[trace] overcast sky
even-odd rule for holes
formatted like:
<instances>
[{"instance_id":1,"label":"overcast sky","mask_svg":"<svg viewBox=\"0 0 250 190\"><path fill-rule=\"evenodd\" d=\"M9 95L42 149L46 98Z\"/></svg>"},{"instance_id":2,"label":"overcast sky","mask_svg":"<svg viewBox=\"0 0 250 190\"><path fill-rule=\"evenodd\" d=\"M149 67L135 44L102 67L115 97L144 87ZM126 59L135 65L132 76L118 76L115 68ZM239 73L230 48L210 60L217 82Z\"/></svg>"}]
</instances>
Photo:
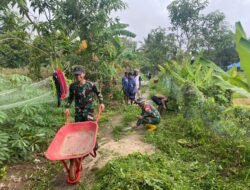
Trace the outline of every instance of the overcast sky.
<instances>
[{"instance_id":1,"label":"overcast sky","mask_svg":"<svg viewBox=\"0 0 250 190\"><path fill-rule=\"evenodd\" d=\"M122 20L120 21L130 25L129 30L137 34L136 41L142 41L144 37L146 37L150 30L158 27L159 26L167 28L169 27L169 23L168 12L166 6L170 4L171 0L123 0L128 4L128 8L120 12L114 13L114 17L118 16ZM209 0L210 2L209 6L207 7L206 12L210 12L212 11L219 10L225 13L226 17L226 21L232 26L232 29L234 29L234 23L240 20L242 24L249 37L250 33L250 0Z\"/></svg>"}]
</instances>

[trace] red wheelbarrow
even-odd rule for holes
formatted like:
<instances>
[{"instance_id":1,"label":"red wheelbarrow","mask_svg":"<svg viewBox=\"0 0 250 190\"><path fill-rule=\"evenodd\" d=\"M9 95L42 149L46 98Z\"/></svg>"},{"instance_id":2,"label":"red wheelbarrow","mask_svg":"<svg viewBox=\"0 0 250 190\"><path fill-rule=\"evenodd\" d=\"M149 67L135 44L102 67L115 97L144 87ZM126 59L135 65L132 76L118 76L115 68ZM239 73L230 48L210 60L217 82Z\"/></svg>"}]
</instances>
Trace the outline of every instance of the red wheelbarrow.
<instances>
[{"instance_id":1,"label":"red wheelbarrow","mask_svg":"<svg viewBox=\"0 0 250 190\"><path fill-rule=\"evenodd\" d=\"M83 170L82 166L82 162L87 156L91 155L92 157L96 157L96 140L98 129L98 123L102 110L99 106L98 114L96 120L97 121L88 121L84 122L70 123L70 117L69 113L66 113L66 124L59 130L45 153L46 158L53 161L61 161L63 164L68 174L67 179L68 184L74 184L79 182L81 175L81 171ZM66 161L69 160L69 163Z\"/></svg>"}]
</instances>

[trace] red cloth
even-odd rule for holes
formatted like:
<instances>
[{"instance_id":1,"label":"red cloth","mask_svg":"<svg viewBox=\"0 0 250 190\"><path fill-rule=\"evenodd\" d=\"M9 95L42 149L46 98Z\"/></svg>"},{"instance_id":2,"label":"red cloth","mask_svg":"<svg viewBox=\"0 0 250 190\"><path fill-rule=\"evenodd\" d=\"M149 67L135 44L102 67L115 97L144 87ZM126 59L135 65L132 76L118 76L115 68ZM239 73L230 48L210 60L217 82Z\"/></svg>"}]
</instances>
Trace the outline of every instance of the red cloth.
<instances>
[{"instance_id":1,"label":"red cloth","mask_svg":"<svg viewBox=\"0 0 250 190\"><path fill-rule=\"evenodd\" d=\"M60 84L62 90L61 95L60 99L61 97L61 99L65 99L67 95L68 91L68 87L66 81L63 71L62 71L58 68L56 68L57 76L58 76L58 80Z\"/></svg>"}]
</instances>

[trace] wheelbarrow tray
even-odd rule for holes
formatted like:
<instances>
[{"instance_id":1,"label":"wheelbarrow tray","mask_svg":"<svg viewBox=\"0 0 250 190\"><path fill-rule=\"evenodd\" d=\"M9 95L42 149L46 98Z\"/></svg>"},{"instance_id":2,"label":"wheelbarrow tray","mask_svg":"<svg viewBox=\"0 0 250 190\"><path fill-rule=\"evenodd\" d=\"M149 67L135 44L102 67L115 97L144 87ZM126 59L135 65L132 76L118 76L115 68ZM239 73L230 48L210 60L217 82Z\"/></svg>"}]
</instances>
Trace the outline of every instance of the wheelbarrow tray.
<instances>
[{"instance_id":1,"label":"wheelbarrow tray","mask_svg":"<svg viewBox=\"0 0 250 190\"><path fill-rule=\"evenodd\" d=\"M64 160L84 157L85 156L91 153L95 147L98 128L98 126L97 122L91 121L87 121L85 122L69 123L64 125L57 133L46 152L45 151L45 155L48 159L53 161L58 160Z\"/></svg>"}]
</instances>

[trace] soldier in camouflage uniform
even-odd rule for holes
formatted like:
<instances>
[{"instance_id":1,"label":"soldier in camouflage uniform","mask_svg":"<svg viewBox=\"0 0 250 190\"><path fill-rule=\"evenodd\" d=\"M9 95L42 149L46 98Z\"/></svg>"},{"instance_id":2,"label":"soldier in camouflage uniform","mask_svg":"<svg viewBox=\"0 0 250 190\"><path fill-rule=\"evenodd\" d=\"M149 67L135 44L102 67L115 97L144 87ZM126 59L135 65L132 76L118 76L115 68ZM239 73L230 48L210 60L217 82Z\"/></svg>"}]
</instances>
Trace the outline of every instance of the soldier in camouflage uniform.
<instances>
[{"instance_id":1,"label":"soldier in camouflage uniform","mask_svg":"<svg viewBox=\"0 0 250 190\"><path fill-rule=\"evenodd\" d=\"M74 69L74 73L76 81L70 85L68 101L67 102L66 109L67 107L66 112L69 112L69 108L74 99L75 103L75 122L79 122L90 121L94 120L94 107L93 103L94 99L94 95L97 95L102 111L105 107L103 103L103 99L102 95L94 83L85 80L85 72L83 68L79 66ZM70 180L74 181L76 176L74 176L75 174L75 164L74 159L70 159L70 172L73 176L70 176ZM98 147L97 141L95 146L94 151L97 151Z\"/></svg>"},{"instance_id":2,"label":"soldier in camouflage uniform","mask_svg":"<svg viewBox=\"0 0 250 190\"><path fill-rule=\"evenodd\" d=\"M72 83L69 90L69 95L66 107L69 108L74 99L75 101L75 122L91 121L94 120L94 105L93 107L94 95L96 95L97 96L102 109L104 109L103 99L102 95L94 83L85 80L85 72L83 68L79 66L74 69L74 73L76 80L76 82Z\"/></svg>"},{"instance_id":3,"label":"soldier in camouflage uniform","mask_svg":"<svg viewBox=\"0 0 250 190\"><path fill-rule=\"evenodd\" d=\"M146 101L141 98L138 99L134 102L139 105L142 111L141 115L138 120L136 125L135 128L139 127L142 123L144 125L149 129L147 130L152 131L156 129L156 125L160 123L160 114L157 109L151 105L144 102Z\"/></svg>"}]
</instances>

